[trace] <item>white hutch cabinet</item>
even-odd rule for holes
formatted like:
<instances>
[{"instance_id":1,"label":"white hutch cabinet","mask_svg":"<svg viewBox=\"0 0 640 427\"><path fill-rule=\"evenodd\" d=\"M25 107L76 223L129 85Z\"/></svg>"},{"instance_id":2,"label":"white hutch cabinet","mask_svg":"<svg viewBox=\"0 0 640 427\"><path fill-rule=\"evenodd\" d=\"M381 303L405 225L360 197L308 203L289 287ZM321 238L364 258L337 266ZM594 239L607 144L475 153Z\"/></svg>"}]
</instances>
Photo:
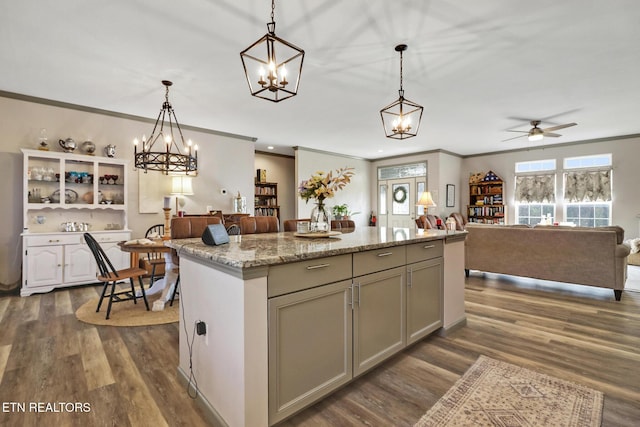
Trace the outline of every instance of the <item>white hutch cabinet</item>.
<instances>
[{"instance_id":1,"label":"white hutch cabinet","mask_svg":"<svg viewBox=\"0 0 640 427\"><path fill-rule=\"evenodd\" d=\"M127 202L128 164L127 160L78 154L23 149L24 163L23 192L23 274L21 296L51 291L56 288L96 282L97 265L83 237L85 230L90 232L99 242L116 268L126 268L129 264L129 255L116 246L119 241L130 239L131 233L127 224Z\"/></svg>"}]
</instances>

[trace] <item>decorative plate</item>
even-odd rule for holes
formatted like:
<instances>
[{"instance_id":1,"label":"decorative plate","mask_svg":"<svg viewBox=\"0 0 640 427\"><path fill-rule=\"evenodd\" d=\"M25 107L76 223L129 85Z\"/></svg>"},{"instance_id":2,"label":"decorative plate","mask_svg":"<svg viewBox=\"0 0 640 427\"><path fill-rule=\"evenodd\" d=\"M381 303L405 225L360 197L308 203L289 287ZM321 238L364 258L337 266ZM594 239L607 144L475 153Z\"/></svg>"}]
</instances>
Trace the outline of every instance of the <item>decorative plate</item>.
<instances>
[{"instance_id":1,"label":"decorative plate","mask_svg":"<svg viewBox=\"0 0 640 427\"><path fill-rule=\"evenodd\" d=\"M65 203L68 204L74 203L77 201L78 197L78 193L73 190L69 189L65 189ZM52 202L55 203L59 203L60 201L60 190L57 190L52 193L50 197Z\"/></svg>"}]
</instances>

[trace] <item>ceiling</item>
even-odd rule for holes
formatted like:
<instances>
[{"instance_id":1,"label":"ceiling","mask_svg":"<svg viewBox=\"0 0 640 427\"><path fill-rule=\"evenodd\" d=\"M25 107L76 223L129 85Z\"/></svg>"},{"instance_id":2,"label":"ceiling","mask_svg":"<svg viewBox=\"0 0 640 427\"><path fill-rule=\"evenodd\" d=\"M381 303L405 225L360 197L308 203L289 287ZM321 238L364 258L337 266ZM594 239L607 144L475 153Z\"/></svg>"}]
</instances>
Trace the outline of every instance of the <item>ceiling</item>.
<instances>
[{"instance_id":1,"label":"ceiling","mask_svg":"<svg viewBox=\"0 0 640 427\"><path fill-rule=\"evenodd\" d=\"M174 81L169 97L181 124L254 137L259 151L274 145L274 152L291 153L294 145L370 159L438 149L466 155L640 133L637 111L640 98L640 3L636 0L546 0L533 2L529 0L278 0L275 5L276 35L306 50L298 95L276 104L250 96L239 53L265 34L271 7L269 0L112 0L3 1L0 10L0 90L155 119L164 99L163 78ZM409 46L404 55L404 97L425 107L418 137L402 141L384 138L379 110L399 97L399 55L393 48L401 42ZM578 125L557 132L564 136L531 143L524 137L506 142L502 140L517 136L508 129L527 131L530 119L542 119L542 128L575 121Z\"/></svg>"}]
</instances>

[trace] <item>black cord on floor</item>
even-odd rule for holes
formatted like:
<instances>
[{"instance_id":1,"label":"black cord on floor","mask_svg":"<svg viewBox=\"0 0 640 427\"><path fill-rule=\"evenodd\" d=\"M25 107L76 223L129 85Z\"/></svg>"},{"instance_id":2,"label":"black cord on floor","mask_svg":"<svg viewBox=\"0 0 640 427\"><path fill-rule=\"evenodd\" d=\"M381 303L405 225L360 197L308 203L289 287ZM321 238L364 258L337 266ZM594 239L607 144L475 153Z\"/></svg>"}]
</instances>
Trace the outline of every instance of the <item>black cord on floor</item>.
<instances>
[{"instance_id":1,"label":"black cord on floor","mask_svg":"<svg viewBox=\"0 0 640 427\"><path fill-rule=\"evenodd\" d=\"M186 324L185 313L183 299L184 296L182 292L179 298L182 314L183 326L185 333L186 340L189 354L189 378L187 386L187 395L193 399L196 399L199 393L197 382L193 369L193 344L195 340L196 332L196 326L197 322L194 322L193 331L190 340Z\"/></svg>"}]
</instances>

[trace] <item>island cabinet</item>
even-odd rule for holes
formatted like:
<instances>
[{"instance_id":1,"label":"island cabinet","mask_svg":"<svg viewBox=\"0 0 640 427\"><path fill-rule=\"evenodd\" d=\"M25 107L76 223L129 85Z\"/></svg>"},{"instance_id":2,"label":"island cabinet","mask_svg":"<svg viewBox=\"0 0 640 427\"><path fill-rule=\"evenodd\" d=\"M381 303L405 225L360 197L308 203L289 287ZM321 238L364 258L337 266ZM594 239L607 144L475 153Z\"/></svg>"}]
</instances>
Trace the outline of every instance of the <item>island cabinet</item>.
<instances>
[{"instance_id":1,"label":"island cabinet","mask_svg":"<svg viewBox=\"0 0 640 427\"><path fill-rule=\"evenodd\" d=\"M193 239L171 240L167 245L181 252L181 308L180 349L179 379L187 384L193 375L198 378L199 398L216 425L265 427L278 424L371 370L412 343L440 328L446 330L463 325L466 320L464 306L464 240L467 232L431 230L420 233L410 229L400 237L392 229L364 227L335 239L302 239L289 232L234 236L227 245L209 246ZM193 325L200 322L207 324L206 335L196 336Z\"/></svg>"},{"instance_id":2,"label":"island cabinet","mask_svg":"<svg viewBox=\"0 0 640 427\"><path fill-rule=\"evenodd\" d=\"M352 256L348 254L276 266L271 269L268 279L269 348L269 425L274 424L310 404L351 380L352 376L352 280Z\"/></svg>"},{"instance_id":3,"label":"island cabinet","mask_svg":"<svg viewBox=\"0 0 640 427\"><path fill-rule=\"evenodd\" d=\"M361 374L402 349L406 346L405 333L405 266L406 262L404 246L374 250L353 254L354 274L354 298L353 306L354 328L354 377Z\"/></svg>"},{"instance_id":4,"label":"island cabinet","mask_svg":"<svg viewBox=\"0 0 640 427\"><path fill-rule=\"evenodd\" d=\"M439 264L430 260L425 267L420 263L407 266L407 253L404 245L275 266L270 269L268 278L269 348L269 425L274 424L316 401L400 351L407 345L407 305L413 305L411 324L417 329L415 336L423 336L437 328L436 324L441 324L441 267L439 275L429 266ZM415 301L407 301L407 271L413 271L416 290L410 295ZM433 256L421 247L412 249L412 256ZM429 314L423 314L422 303ZM440 256L443 246L439 242Z\"/></svg>"},{"instance_id":5,"label":"island cabinet","mask_svg":"<svg viewBox=\"0 0 640 427\"><path fill-rule=\"evenodd\" d=\"M423 338L443 325L444 289L444 275L443 250L444 246L442 241L433 241L429 242L407 245L407 303L406 314L407 344L413 343Z\"/></svg>"}]
</instances>

